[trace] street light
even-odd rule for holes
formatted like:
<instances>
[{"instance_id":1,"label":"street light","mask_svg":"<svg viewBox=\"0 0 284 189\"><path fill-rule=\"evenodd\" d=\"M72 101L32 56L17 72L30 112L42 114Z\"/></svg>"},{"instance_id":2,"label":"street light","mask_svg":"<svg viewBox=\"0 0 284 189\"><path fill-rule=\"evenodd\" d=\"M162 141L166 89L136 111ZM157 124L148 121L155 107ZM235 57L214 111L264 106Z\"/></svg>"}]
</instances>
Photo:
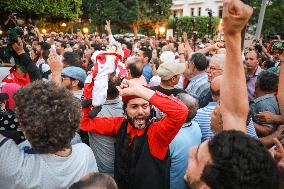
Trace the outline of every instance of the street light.
<instances>
[{"instance_id":1,"label":"street light","mask_svg":"<svg viewBox=\"0 0 284 189\"><path fill-rule=\"evenodd\" d=\"M89 32L89 29L86 27L83 28L83 33L86 34Z\"/></svg>"},{"instance_id":2,"label":"street light","mask_svg":"<svg viewBox=\"0 0 284 189\"><path fill-rule=\"evenodd\" d=\"M46 34L47 30L46 29L42 29L42 33L45 34Z\"/></svg>"},{"instance_id":3,"label":"street light","mask_svg":"<svg viewBox=\"0 0 284 189\"><path fill-rule=\"evenodd\" d=\"M165 27L160 27L159 30L160 34L164 34L166 30Z\"/></svg>"},{"instance_id":4,"label":"street light","mask_svg":"<svg viewBox=\"0 0 284 189\"><path fill-rule=\"evenodd\" d=\"M4 34L3 33L2 29L1 31L0 29L0 35Z\"/></svg>"},{"instance_id":5,"label":"street light","mask_svg":"<svg viewBox=\"0 0 284 189\"><path fill-rule=\"evenodd\" d=\"M66 27L68 25L66 23L62 23L61 25L62 27Z\"/></svg>"}]
</instances>

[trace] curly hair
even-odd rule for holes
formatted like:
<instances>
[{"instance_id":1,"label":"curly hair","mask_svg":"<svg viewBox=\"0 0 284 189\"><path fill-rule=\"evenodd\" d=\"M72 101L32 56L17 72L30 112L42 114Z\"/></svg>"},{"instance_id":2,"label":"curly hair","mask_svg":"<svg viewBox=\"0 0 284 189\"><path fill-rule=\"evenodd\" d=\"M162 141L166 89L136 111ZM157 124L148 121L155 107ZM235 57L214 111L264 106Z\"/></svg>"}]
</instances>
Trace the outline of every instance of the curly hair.
<instances>
[{"instance_id":1,"label":"curly hair","mask_svg":"<svg viewBox=\"0 0 284 189\"><path fill-rule=\"evenodd\" d=\"M275 162L270 154L264 146L258 141L250 137L239 131L224 131L214 136L208 143L209 151L214 162L205 166L201 178L211 189L228 189L226 188L235 189L277 189L279 181L279 171Z\"/></svg>"},{"instance_id":2,"label":"curly hair","mask_svg":"<svg viewBox=\"0 0 284 189\"><path fill-rule=\"evenodd\" d=\"M74 137L75 133L78 128L81 115L81 107L79 102L75 98L72 93L65 89L56 85L56 84L52 82L36 81L27 86L24 87L17 91L14 96L15 102L15 110L16 116L19 122L19 126L22 130L28 140L31 144L33 149L39 153L54 153L70 146L71 139Z\"/></svg>"}]
</instances>

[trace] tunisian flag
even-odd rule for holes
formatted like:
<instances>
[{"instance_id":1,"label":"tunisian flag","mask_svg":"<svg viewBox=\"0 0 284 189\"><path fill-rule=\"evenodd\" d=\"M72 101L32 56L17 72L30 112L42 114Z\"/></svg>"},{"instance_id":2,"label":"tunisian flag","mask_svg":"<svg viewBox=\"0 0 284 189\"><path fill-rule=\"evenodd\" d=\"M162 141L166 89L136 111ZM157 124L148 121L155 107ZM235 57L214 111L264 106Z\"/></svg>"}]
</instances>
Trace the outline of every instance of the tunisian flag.
<instances>
[{"instance_id":1,"label":"tunisian flag","mask_svg":"<svg viewBox=\"0 0 284 189\"><path fill-rule=\"evenodd\" d=\"M94 65L91 72L87 76L84 87L84 100L91 99L92 97L92 105L95 106L99 106L105 103L107 97L108 83L108 75L114 72L115 70L117 76L121 78L123 78L127 76L127 71L122 61L123 61L123 57L120 55L116 53L110 53L97 51L92 54L91 60L93 61Z\"/></svg>"}]
</instances>

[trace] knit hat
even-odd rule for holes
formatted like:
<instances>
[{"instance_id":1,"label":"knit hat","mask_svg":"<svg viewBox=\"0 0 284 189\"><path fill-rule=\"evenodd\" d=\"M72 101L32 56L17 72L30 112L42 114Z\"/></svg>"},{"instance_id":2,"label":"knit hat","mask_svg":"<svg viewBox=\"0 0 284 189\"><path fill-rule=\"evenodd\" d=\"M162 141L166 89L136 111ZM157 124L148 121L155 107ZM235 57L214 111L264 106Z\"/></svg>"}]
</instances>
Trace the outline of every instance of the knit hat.
<instances>
[{"instance_id":1,"label":"knit hat","mask_svg":"<svg viewBox=\"0 0 284 189\"><path fill-rule=\"evenodd\" d=\"M83 83L85 82L87 76L85 70L81 69L83 68L72 66L64 68L61 75L64 76L66 76L76 80L78 80Z\"/></svg>"}]
</instances>

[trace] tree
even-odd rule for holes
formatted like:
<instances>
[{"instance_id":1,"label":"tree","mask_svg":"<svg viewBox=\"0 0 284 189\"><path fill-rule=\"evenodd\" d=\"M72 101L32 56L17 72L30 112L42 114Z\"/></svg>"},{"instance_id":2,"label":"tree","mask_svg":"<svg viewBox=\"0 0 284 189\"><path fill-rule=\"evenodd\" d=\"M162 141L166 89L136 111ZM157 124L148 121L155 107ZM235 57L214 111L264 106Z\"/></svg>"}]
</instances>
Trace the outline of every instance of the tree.
<instances>
[{"instance_id":1,"label":"tree","mask_svg":"<svg viewBox=\"0 0 284 189\"><path fill-rule=\"evenodd\" d=\"M15 12L25 14L33 15L41 17L60 18L69 19L73 19L78 18L81 13L81 10L82 0L1 0L0 3L0 9L5 11L6 12Z\"/></svg>"},{"instance_id":2,"label":"tree","mask_svg":"<svg viewBox=\"0 0 284 189\"><path fill-rule=\"evenodd\" d=\"M151 25L153 26L162 21L166 21L170 14L170 7L173 1L169 0L145 0L108 0L110 1L98 0L94 1L90 0L84 0L83 5L84 14L85 13L90 16L96 25L100 25L104 24L105 20L109 19L115 24L133 29L134 33L137 35L138 27L144 25Z\"/></svg>"},{"instance_id":3,"label":"tree","mask_svg":"<svg viewBox=\"0 0 284 189\"><path fill-rule=\"evenodd\" d=\"M100 26L104 25L106 20L111 20L113 24L114 23L124 23L128 19L126 14L128 11L119 0L107 0L109 1L101 0L83 0L83 14L88 17L92 19L92 21L97 27L98 32L101 33L102 28Z\"/></svg>"},{"instance_id":4,"label":"tree","mask_svg":"<svg viewBox=\"0 0 284 189\"><path fill-rule=\"evenodd\" d=\"M131 22L128 23L133 30L136 36L139 26L150 26L153 28L157 27L157 26L162 24L163 22L167 22L167 20L170 15L170 8L172 4L172 0L145 0L147 1L139 0L130 0L124 1L123 1L128 10L130 10L129 15L132 17ZM129 1L130 1L133 2L129 4Z\"/></svg>"},{"instance_id":5,"label":"tree","mask_svg":"<svg viewBox=\"0 0 284 189\"><path fill-rule=\"evenodd\" d=\"M192 21L193 17L185 16L184 17L180 17L178 20L171 18L169 19L168 23L168 27L171 28L176 28L177 32L178 32L178 36L182 36L183 31L184 32L191 33L192 31ZM208 35L208 31L209 17L205 16L197 16L199 17L195 17L196 23L196 31L198 32L197 35L199 38L203 38L206 35ZM214 25L213 31L215 34L217 30L219 25L220 20L216 17L212 17Z\"/></svg>"},{"instance_id":6,"label":"tree","mask_svg":"<svg viewBox=\"0 0 284 189\"><path fill-rule=\"evenodd\" d=\"M284 16L283 18L284 7L283 0L270 0L266 9L266 11L263 25L262 32L265 35L267 35L272 32L283 32L284 30ZM253 0L253 6L255 7L253 16L251 20L252 25L253 24L257 24L261 5L261 1L259 0Z\"/></svg>"}]
</instances>

